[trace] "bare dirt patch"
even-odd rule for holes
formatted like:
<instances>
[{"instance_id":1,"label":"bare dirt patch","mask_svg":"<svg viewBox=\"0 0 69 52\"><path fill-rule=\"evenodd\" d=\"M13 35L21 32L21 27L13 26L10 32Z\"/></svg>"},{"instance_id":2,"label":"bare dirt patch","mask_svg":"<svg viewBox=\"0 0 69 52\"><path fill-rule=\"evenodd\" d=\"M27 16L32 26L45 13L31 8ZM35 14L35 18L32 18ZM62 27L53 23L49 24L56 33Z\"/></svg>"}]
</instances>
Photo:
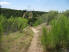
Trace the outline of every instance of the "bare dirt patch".
<instances>
[{"instance_id":1,"label":"bare dirt patch","mask_svg":"<svg viewBox=\"0 0 69 52\"><path fill-rule=\"evenodd\" d=\"M27 52L43 52L42 46L40 45L39 36L40 36L39 31L40 31L39 28L41 27L33 28L35 27L30 28L33 30L34 34L31 44Z\"/></svg>"}]
</instances>

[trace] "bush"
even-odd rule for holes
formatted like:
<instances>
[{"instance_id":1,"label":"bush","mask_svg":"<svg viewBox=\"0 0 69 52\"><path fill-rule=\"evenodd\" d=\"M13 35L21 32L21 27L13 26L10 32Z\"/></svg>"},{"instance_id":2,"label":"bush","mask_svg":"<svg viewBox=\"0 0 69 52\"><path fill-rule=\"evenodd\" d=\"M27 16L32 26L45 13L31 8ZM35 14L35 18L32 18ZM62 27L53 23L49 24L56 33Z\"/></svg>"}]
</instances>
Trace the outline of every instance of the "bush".
<instances>
[{"instance_id":1,"label":"bush","mask_svg":"<svg viewBox=\"0 0 69 52\"><path fill-rule=\"evenodd\" d=\"M1 28L0 33L2 29L3 33L5 33L6 35L6 33L18 31L18 30L21 31L28 25L28 20L24 18L21 17L15 18L12 16L9 18L8 19L2 15L0 15L0 27L1 25L0 30Z\"/></svg>"},{"instance_id":2,"label":"bush","mask_svg":"<svg viewBox=\"0 0 69 52\"><path fill-rule=\"evenodd\" d=\"M24 18L18 17L20 18L16 18L16 22L17 24L18 30L22 31L28 24L28 20Z\"/></svg>"}]
</instances>

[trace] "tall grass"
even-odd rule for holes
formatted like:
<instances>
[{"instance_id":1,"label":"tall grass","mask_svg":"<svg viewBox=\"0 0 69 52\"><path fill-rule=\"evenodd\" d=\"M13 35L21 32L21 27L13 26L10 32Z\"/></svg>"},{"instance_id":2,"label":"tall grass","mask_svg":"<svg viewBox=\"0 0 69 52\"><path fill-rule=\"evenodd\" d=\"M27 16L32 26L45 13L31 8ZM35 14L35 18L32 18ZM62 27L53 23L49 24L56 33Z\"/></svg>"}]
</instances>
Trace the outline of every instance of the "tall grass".
<instances>
[{"instance_id":1,"label":"tall grass","mask_svg":"<svg viewBox=\"0 0 69 52\"><path fill-rule=\"evenodd\" d=\"M43 28L42 42L44 46L44 48L45 46L47 50L54 50L53 52L56 50L60 49L61 48L65 48L63 49L69 48L69 18L65 17L67 16L61 15L59 16L58 17L58 18L52 21L51 24L51 30L49 32L45 31L45 28ZM51 52L52 52L53 51L51 51Z\"/></svg>"},{"instance_id":2,"label":"tall grass","mask_svg":"<svg viewBox=\"0 0 69 52\"><path fill-rule=\"evenodd\" d=\"M46 45L47 39L47 31L45 27L42 28L43 32L42 30L43 35L42 36L41 41L43 45Z\"/></svg>"}]
</instances>

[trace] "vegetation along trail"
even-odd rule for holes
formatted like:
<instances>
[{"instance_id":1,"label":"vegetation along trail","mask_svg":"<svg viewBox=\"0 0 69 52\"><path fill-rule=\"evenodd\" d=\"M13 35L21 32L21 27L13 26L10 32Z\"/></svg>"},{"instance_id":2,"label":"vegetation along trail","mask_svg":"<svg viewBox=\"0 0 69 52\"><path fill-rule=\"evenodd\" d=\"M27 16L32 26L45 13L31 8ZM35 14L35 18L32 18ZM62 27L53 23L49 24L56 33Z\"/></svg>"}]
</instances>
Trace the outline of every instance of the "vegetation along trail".
<instances>
[{"instance_id":1,"label":"vegetation along trail","mask_svg":"<svg viewBox=\"0 0 69 52\"><path fill-rule=\"evenodd\" d=\"M34 34L33 39L32 38L31 44L27 52L43 52L42 46L39 44L37 43L41 42L37 39L39 39L39 33L37 32L40 32L38 28L31 27L32 31L33 29Z\"/></svg>"}]
</instances>

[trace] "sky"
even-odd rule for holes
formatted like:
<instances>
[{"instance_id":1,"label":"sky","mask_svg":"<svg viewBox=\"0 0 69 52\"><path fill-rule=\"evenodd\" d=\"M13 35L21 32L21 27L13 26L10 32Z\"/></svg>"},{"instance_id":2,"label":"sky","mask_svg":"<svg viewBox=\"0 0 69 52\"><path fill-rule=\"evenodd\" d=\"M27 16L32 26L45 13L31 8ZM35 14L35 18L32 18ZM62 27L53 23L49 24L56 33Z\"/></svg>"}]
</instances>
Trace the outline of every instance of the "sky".
<instances>
[{"instance_id":1,"label":"sky","mask_svg":"<svg viewBox=\"0 0 69 52\"><path fill-rule=\"evenodd\" d=\"M3 8L8 8L22 10L28 10L41 11L48 11L53 10L62 11L69 10L69 0L0 0L0 4L2 7Z\"/></svg>"}]
</instances>

